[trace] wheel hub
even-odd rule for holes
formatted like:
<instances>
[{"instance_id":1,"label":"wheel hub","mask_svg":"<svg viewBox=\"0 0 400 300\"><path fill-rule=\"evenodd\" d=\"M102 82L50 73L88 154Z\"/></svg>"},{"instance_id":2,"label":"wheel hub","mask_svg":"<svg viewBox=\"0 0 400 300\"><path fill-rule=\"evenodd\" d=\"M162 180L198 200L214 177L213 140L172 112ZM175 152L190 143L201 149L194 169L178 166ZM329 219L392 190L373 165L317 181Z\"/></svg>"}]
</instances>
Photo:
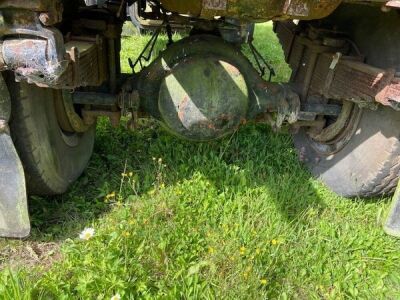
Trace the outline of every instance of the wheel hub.
<instances>
[{"instance_id":1,"label":"wheel hub","mask_svg":"<svg viewBox=\"0 0 400 300\"><path fill-rule=\"evenodd\" d=\"M56 113L59 125L61 129L64 133L84 133L89 129L91 125L86 124L79 114L77 112L74 105L71 93L68 91L62 91L61 93L56 91L55 104Z\"/></svg>"},{"instance_id":2,"label":"wheel hub","mask_svg":"<svg viewBox=\"0 0 400 300\"><path fill-rule=\"evenodd\" d=\"M321 154L327 156L338 152L350 141L356 130L361 117L362 111L356 104L348 101L343 101L342 110L340 114L333 123L329 124L320 131L316 133L311 131L308 132L312 147Z\"/></svg>"}]
</instances>

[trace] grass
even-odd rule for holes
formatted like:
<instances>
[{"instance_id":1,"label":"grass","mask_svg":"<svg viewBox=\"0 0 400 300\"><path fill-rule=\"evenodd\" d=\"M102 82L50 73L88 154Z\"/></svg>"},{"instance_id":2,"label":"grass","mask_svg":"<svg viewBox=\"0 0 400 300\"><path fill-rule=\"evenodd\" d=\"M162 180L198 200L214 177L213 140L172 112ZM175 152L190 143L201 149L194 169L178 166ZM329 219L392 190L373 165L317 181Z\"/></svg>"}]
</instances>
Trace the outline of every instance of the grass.
<instances>
[{"instance_id":1,"label":"grass","mask_svg":"<svg viewBox=\"0 0 400 300\"><path fill-rule=\"evenodd\" d=\"M117 293L126 299L400 299L399 241L385 235L381 230L382 214L388 207L387 199L351 200L338 197L311 176L298 160L289 135L273 133L264 125L247 126L223 141L199 144L182 141L170 136L152 121L143 122L137 132L131 133L122 126L115 130L103 119L98 125L94 155L87 170L67 195L50 198L33 197L30 202L33 229L31 238L26 241L1 240L0 245L0 258L3 268L0 274L0 299L109 299ZM276 67L279 79L287 78L288 70L282 59L281 50L268 24L258 26L256 38L258 45ZM123 41L123 68L127 71L126 57L137 55L137 45L144 45L146 37L133 37ZM78 235L85 227L93 227L96 235L88 241L79 240Z\"/></svg>"}]
</instances>

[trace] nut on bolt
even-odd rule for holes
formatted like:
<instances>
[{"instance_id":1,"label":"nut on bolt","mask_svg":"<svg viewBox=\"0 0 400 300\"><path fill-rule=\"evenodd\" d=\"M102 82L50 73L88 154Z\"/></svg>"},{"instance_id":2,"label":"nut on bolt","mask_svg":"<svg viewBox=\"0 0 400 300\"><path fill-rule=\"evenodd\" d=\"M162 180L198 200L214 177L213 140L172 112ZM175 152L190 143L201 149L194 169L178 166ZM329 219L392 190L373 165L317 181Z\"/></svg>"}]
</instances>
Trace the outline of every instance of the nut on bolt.
<instances>
[{"instance_id":1,"label":"nut on bolt","mask_svg":"<svg viewBox=\"0 0 400 300\"><path fill-rule=\"evenodd\" d=\"M61 22L62 20L63 11L63 7L61 3L58 3L58 5L56 5L56 8L46 12L41 12L39 15L39 19L41 23L45 26L52 26L56 24Z\"/></svg>"},{"instance_id":2,"label":"nut on bolt","mask_svg":"<svg viewBox=\"0 0 400 300\"><path fill-rule=\"evenodd\" d=\"M39 18L40 21L43 25L48 26L54 25L56 22L55 18L54 17L52 18L50 13L46 12L42 12L44 13L40 13Z\"/></svg>"}]
</instances>

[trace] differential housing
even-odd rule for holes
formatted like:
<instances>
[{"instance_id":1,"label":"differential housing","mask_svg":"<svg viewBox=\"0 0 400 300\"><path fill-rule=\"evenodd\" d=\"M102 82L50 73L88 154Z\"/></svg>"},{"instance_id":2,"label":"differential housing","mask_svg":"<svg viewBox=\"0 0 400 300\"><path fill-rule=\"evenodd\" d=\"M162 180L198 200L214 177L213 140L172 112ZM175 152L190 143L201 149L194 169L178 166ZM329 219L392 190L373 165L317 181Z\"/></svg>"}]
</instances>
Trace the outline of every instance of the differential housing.
<instances>
[{"instance_id":1,"label":"differential housing","mask_svg":"<svg viewBox=\"0 0 400 300\"><path fill-rule=\"evenodd\" d=\"M160 121L167 130L184 139L199 141L205 141L217 139L235 131L240 124L262 115L275 113L278 126L285 120L292 122L297 120L297 114L300 108L298 97L284 85L264 81L238 48L224 41L219 37L207 35L201 35L186 38L170 46L150 65L142 71L139 79L138 86L142 109Z\"/></svg>"}]
</instances>

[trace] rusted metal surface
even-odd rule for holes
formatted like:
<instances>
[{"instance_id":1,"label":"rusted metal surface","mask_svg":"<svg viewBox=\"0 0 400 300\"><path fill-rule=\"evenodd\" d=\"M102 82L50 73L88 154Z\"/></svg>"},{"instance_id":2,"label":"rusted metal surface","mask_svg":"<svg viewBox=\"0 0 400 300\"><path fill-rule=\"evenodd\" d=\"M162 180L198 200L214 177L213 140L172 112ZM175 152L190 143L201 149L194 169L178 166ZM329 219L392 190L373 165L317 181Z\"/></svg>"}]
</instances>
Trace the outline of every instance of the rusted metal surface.
<instances>
[{"instance_id":1,"label":"rusted metal surface","mask_svg":"<svg viewBox=\"0 0 400 300\"><path fill-rule=\"evenodd\" d=\"M82 115L85 126L88 125L93 125L96 121L97 117L104 116L110 119L114 127L118 126L121 116L131 114L131 119L129 122L128 126L132 125L132 128L136 126L139 110L139 95L132 82L132 78L128 78L125 84L119 93L115 94L95 92L75 92L71 94L73 104L81 105L84 106Z\"/></svg>"},{"instance_id":2,"label":"rusted metal surface","mask_svg":"<svg viewBox=\"0 0 400 300\"><path fill-rule=\"evenodd\" d=\"M21 38L5 40L2 44L2 58L4 62L4 68L12 70L16 73L17 80L54 88L74 88L80 86L98 86L107 79L105 55L101 39L85 41L83 37L79 37L80 40L72 40L67 43L59 50L49 49L49 45L48 40ZM51 59L48 54L54 51L65 51L66 57L61 61L56 58Z\"/></svg>"},{"instance_id":3,"label":"rusted metal surface","mask_svg":"<svg viewBox=\"0 0 400 300\"><path fill-rule=\"evenodd\" d=\"M47 11L51 11L59 9L62 4L60 0L6 0L2 0L0 3L0 9L3 8L18 8L23 9L40 12Z\"/></svg>"},{"instance_id":4,"label":"rusted metal surface","mask_svg":"<svg viewBox=\"0 0 400 300\"><path fill-rule=\"evenodd\" d=\"M318 68L323 69L319 72L322 74L327 70L333 73L330 80L326 82L329 78L325 76L324 83L320 82L323 77L315 80L312 84L311 89L321 93L328 98L349 100L353 102L363 104L373 103L380 98L383 105L390 105L385 96L381 97L378 96L382 94L382 90L386 89L394 77L394 73L393 70L384 70L377 68L375 68L363 63L342 58L337 64L334 70L330 69L329 66L334 58L332 55L324 54L320 59Z\"/></svg>"},{"instance_id":5,"label":"rusted metal surface","mask_svg":"<svg viewBox=\"0 0 400 300\"><path fill-rule=\"evenodd\" d=\"M162 80L159 96L159 107L162 118L168 128L181 137L192 140L210 140L220 138L235 130L246 117L249 97L246 82L240 71L234 66L217 58L206 57L202 58L190 58L171 70L171 73ZM200 78L203 84L197 83Z\"/></svg>"},{"instance_id":6,"label":"rusted metal surface","mask_svg":"<svg viewBox=\"0 0 400 300\"><path fill-rule=\"evenodd\" d=\"M72 37L65 45L67 54L69 55L70 63L66 72L60 80L65 87L73 88L79 86L98 86L107 80L108 77L107 72L107 66L106 53L104 47L104 41L101 37L93 38L80 36L78 37Z\"/></svg>"},{"instance_id":7,"label":"rusted metal surface","mask_svg":"<svg viewBox=\"0 0 400 300\"><path fill-rule=\"evenodd\" d=\"M59 61L56 57L52 57L52 53L48 50L48 43L46 40L30 39L18 39L8 39L4 41L2 46L3 59L8 68L15 71L18 77L26 77L33 81L41 82L45 83L47 81L52 82L57 80L65 71L67 66L66 62Z\"/></svg>"},{"instance_id":8,"label":"rusted metal surface","mask_svg":"<svg viewBox=\"0 0 400 300\"><path fill-rule=\"evenodd\" d=\"M65 51L63 37L59 30L53 28L43 27L38 17L38 13L33 11L12 9L2 9L0 12L0 19L3 23L0 27L0 35L4 41L2 44L2 56L6 67L15 71L17 80L19 79L40 84L46 84L46 82L53 82L64 73L68 65L64 57Z\"/></svg>"},{"instance_id":9,"label":"rusted metal surface","mask_svg":"<svg viewBox=\"0 0 400 300\"><path fill-rule=\"evenodd\" d=\"M143 70L138 83L139 92L141 99L142 109L166 125L169 130L179 136L187 139L201 141L219 138L234 131L239 125L248 121L257 119L261 115L270 115L268 119L274 127L280 127L284 122L293 123L297 120L300 108L300 101L298 96L288 87L282 84L271 83L263 80L251 64L237 48L217 37L205 35L200 35L184 39L172 45L165 51L150 66Z\"/></svg>"},{"instance_id":10,"label":"rusted metal surface","mask_svg":"<svg viewBox=\"0 0 400 300\"><path fill-rule=\"evenodd\" d=\"M64 37L59 29L52 25L62 22L63 7L61 1L44 1L4 1L0 3L0 35L3 41L0 45L0 70L11 70L15 72L17 81L26 81L42 87L48 87L60 89L73 88L84 86L99 86L109 78L113 78L112 85L115 90L116 79L121 70L115 62L119 60L119 41L122 23L108 18L103 12L103 19L95 20L73 21L73 32L77 32L76 37L72 32ZM112 54L113 59L109 56L111 48L115 49ZM104 27L98 23L104 23Z\"/></svg>"},{"instance_id":11,"label":"rusted metal surface","mask_svg":"<svg viewBox=\"0 0 400 300\"><path fill-rule=\"evenodd\" d=\"M324 39L320 37L314 41L306 36L299 36L283 23L279 23L275 28L287 54L289 63L293 70L292 79L299 86L298 89L301 90L302 100L306 101L308 95L321 95L328 99L346 100L356 103L361 106L367 106L371 108L378 103L391 107L399 111L400 95L400 79L395 77L395 73L394 69L385 70L371 66L362 62L363 57L351 56L346 56L341 53L347 53L348 45L340 43L335 43L331 46L321 45L321 43ZM292 37L289 36L292 31Z\"/></svg>"},{"instance_id":12,"label":"rusted metal surface","mask_svg":"<svg viewBox=\"0 0 400 300\"><path fill-rule=\"evenodd\" d=\"M400 78L397 78L393 77L388 85L379 92L375 97L376 101L384 105L389 106L390 106L396 110L400 111Z\"/></svg>"},{"instance_id":13,"label":"rusted metal surface","mask_svg":"<svg viewBox=\"0 0 400 300\"><path fill-rule=\"evenodd\" d=\"M120 121L121 115L129 112L133 114L137 117L139 106L139 96L137 90L131 89L125 87L117 94L94 92L71 92L65 91L62 93L55 92L55 105L57 117L60 127L67 132L86 132L91 126L95 124L97 118L101 116L108 117L111 121L113 126L117 127ZM80 106L80 115L76 111L74 105ZM126 82L130 82L129 78Z\"/></svg>"},{"instance_id":14,"label":"rusted metal surface","mask_svg":"<svg viewBox=\"0 0 400 300\"><path fill-rule=\"evenodd\" d=\"M242 20L262 21L273 20L298 19L303 20L321 19L329 15L342 3L355 3L371 5L378 5L389 8L398 8L400 1L370 0L321 0L317 1L311 0L200 0L188 0L184 1L172 0L160 0L163 7L170 11L195 17L207 19L213 19L219 16L236 18Z\"/></svg>"},{"instance_id":15,"label":"rusted metal surface","mask_svg":"<svg viewBox=\"0 0 400 300\"><path fill-rule=\"evenodd\" d=\"M316 68L311 86L312 91L323 95L328 98L334 99L351 101L361 105L373 104L376 102L393 108L399 111L400 95L400 79L395 77L395 73L393 69L384 70L370 66L361 62L355 61L350 58L344 57L338 61L334 69L330 68L335 60L335 54L325 54L320 56L318 64Z\"/></svg>"},{"instance_id":16,"label":"rusted metal surface","mask_svg":"<svg viewBox=\"0 0 400 300\"><path fill-rule=\"evenodd\" d=\"M162 0L161 3L165 8L171 11L207 19L212 19L217 16L233 17L246 20L256 20L287 19L291 18L298 19L316 19L325 17L334 11L342 1L340 0L321 0L317 2L310 0L205 0L201 1L195 0L178 1L174 0Z\"/></svg>"},{"instance_id":17,"label":"rusted metal surface","mask_svg":"<svg viewBox=\"0 0 400 300\"><path fill-rule=\"evenodd\" d=\"M0 69L8 68L16 72L18 80L31 82L43 87L62 88L74 88L80 86L97 86L108 79L109 86L112 93L116 92L118 76L120 72L118 63L120 46L119 42L122 22L117 18L112 21L107 17L103 18L96 16L96 12L100 15L105 13L96 6L85 8L81 6L80 10L84 12L84 17L78 18L72 22L72 31L82 37L89 31L92 39L95 35L101 34L101 44L97 41L93 43L97 48L97 55L95 48L85 54L77 47L64 44L64 38L61 33L54 25L62 22L63 8L62 1L56 0L35 0L31 1L19 0L14 1L6 0L0 3L0 35L6 40L12 37L18 49L9 44L3 45L2 50L10 61L0 62ZM212 20L216 17L234 17L240 26L245 21L259 21L273 19L313 19L322 18L334 11L342 1L338 0L321 0L317 2L310 0L205 0L201 1L193 0L182 1L170 0L161 0L163 7L171 11L200 18L204 21L196 20L197 23L207 27L212 23L204 20ZM106 5L109 13L118 16L125 1L103 1L101 5ZM23 64L29 55L39 50L37 60L41 64L28 60L28 65ZM47 41L46 45L42 42L35 42L29 47L27 39L35 40L36 38ZM186 18L181 15L173 14L170 19L177 18L181 23ZM67 43L74 42L67 37ZM380 1L363 1L371 3ZM42 60L45 54L48 59ZM17 49L20 53L13 54ZM24 53L19 50L23 49Z\"/></svg>"}]
</instances>

